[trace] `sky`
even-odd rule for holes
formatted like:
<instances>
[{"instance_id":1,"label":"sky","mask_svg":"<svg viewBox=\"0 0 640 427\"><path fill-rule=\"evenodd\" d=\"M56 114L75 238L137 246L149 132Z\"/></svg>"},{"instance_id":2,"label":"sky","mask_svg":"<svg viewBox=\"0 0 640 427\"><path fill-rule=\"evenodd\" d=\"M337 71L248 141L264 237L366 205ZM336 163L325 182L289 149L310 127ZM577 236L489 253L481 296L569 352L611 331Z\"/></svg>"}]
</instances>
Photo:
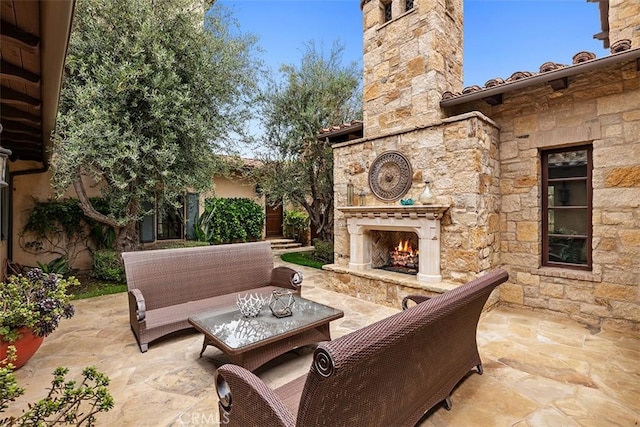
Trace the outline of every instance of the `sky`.
<instances>
[{"instance_id":1,"label":"sky","mask_svg":"<svg viewBox=\"0 0 640 427\"><path fill-rule=\"evenodd\" d=\"M548 61L571 65L573 55L581 51L590 51L601 57L609 54L600 41L593 39L593 35L601 31L598 4L580 0L464 0L464 54L463 58L464 86L477 85L483 86L487 80L498 77L507 78L516 71L538 71L541 64ZM299 65L306 43L312 41L318 46L324 46L325 52L329 52L333 43L339 40L344 46L343 60L345 64L355 61L362 65L362 13L359 7L360 0L217 0L218 3L230 9L237 20L242 33L250 33L258 36L258 44L263 51L261 57L275 73L282 64Z\"/></svg>"}]
</instances>

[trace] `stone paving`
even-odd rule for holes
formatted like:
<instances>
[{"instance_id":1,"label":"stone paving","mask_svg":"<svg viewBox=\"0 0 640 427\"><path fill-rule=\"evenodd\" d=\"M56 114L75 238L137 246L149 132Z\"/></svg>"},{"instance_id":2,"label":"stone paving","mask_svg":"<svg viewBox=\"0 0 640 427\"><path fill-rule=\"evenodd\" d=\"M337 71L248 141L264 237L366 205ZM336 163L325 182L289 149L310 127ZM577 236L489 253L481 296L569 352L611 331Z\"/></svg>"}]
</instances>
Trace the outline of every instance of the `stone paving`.
<instances>
[{"instance_id":1,"label":"stone paving","mask_svg":"<svg viewBox=\"0 0 640 427\"><path fill-rule=\"evenodd\" d=\"M590 331L582 325L567 319L527 310L499 307L482 317L478 331L478 341L485 370L484 376L472 373L452 392L453 408L450 412L439 406L427 414L419 426L640 426L640 337L613 331ZM141 426L218 425L217 397L213 382L215 367L227 360L216 348L208 347L202 359L198 357L203 337L194 331L181 332L151 344L147 353L141 354L129 327L126 294L115 294L76 302L76 315L71 319L63 320L59 329L49 336L33 359L15 373L20 385L27 388L27 394L12 404L2 416L19 415L28 402L44 397L55 366L66 366L78 377L83 367L93 365L111 378L110 390L115 400L115 406L110 412L98 415L98 425ZM344 310L345 317L331 323L332 337L338 337L394 313L396 309L377 305L323 289L323 271L296 266L305 273L303 296ZM313 350L306 347L286 354L259 369L256 373L271 387L277 387L308 371Z\"/></svg>"}]
</instances>

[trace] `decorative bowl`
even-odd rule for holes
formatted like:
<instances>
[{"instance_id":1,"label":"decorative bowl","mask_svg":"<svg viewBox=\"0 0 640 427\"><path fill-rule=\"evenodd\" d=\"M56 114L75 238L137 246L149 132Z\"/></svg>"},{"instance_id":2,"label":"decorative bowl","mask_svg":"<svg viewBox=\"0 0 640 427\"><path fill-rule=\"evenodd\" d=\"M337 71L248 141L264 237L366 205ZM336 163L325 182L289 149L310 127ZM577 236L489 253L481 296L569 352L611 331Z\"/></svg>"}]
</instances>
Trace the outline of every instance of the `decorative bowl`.
<instances>
[{"instance_id":1,"label":"decorative bowl","mask_svg":"<svg viewBox=\"0 0 640 427\"><path fill-rule=\"evenodd\" d=\"M236 298L236 304L241 314L245 317L256 317L260 312L262 308L265 304L265 299L262 295L256 294L245 294L244 298L238 294Z\"/></svg>"},{"instance_id":2,"label":"decorative bowl","mask_svg":"<svg viewBox=\"0 0 640 427\"><path fill-rule=\"evenodd\" d=\"M412 205L414 204L414 200L410 198L406 199L401 199L400 202L401 205Z\"/></svg>"}]
</instances>

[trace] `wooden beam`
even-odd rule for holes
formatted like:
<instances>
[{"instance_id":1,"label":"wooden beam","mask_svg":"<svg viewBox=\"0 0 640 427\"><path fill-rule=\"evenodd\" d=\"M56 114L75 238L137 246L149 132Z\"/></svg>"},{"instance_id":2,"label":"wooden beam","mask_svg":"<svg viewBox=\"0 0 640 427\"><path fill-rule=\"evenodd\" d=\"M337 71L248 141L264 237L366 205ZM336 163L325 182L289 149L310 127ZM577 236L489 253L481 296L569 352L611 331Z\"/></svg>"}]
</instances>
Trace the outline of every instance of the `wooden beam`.
<instances>
[{"instance_id":1,"label":"wooden beam","mask_svg":"<svg viewBox=\"0 0 640 427\"><path fill-rule=\"evenodd\" d=\"M6 86L0 86L0 103L5 104L21 105L34 107L39 109L41 106L41 101L35 98L15 90Z\"/></svg>"},{"instance_id":2,"label":"wooden beam","mask_svg":"<svg viewBox=\"0 0 640 427\"><path fill-rule=\"evenodd\" d=\"M498 94L491 96L483 98L481 99L484 101L488 104L493 106L502 104L503 102L503 95L502 93L498 93Z\"/></svg>"},{"instance_id":3,"label":"wooden beam","mask_svg":"<svg viewBox=\"0 0 640 427\"><path fill-rule=\"evenodd\" d=\"M565 89L569 87L569 84L568 77L558 78L560 79L550 80L549 83L550 87L551 86L554 91Z\"/></svg>"},{"instance_id":4,"label":"wooden beam","mask_svg":"<svg viewBox=\"0 0 640 427\"><path fill-rule=\"evenodd\" d=\"M0 117L4 120L11 120L18 121L24 123L29 123L37 126L41 126L41 118L30 113L8 106L4 106L0 111Z\"/></svg>"},{"instance_id":5,"label":"wooden beam","mask_svg":"<svg viewBox=\"0 0 640 427\"><path fill-rule=\"evenodd\" d=\"M9 62L2 60L0 63L0 77L32 85L39 86L41 81L39 76Z\"/></svg>"},{"instance_id":6,"label":"wooden beam","mask_svg":"<svg viewBox=\"0 0 640 427\"><path fill-rule=\"evenodd\" d=\"M609 36L609 32L607 31L603 31L593 35L593 38L601 41L607 39Z\"/></svg>"},{"instance_id":7,"label":"wooden beam","mask_svg":"<svg viewBox=\"0 0 640 427\"><path fill-rule=\"evenodd\" d=\"M0 24L0 41L4 44L11 44L21 49L27 50L32 53L38 53L39 51L40 41L38 37L17 27L6 21L2 20Z\"/></svg>"},{"instance_id":8,"label":"wooden beam","mask_svg":"<svg viewBox=\"0 0 640 427\"><path fill-rule=\"evenodd\" d=\"M16 121L7 120L3 120L2 124L4 131L27 134L36 137L41 138L41 130L38 128L26 125Z\"/></svg>"},{"instance_id":9,"label":"wooden beam","mask_svg":"<svg viewBox=\"0 0 640 427\"><path fill-rule=\"evenodd\" d=\"M37 138L22 134L13 132L3 131L2 134L2 145L4 148L8 148L12 150L15 148L18 149L23 146L38 148L42 146L42 140ZM19 142L20 147L16 146ZM9 141L13 144L8 144Z\"/></svg>"}]
</instances>

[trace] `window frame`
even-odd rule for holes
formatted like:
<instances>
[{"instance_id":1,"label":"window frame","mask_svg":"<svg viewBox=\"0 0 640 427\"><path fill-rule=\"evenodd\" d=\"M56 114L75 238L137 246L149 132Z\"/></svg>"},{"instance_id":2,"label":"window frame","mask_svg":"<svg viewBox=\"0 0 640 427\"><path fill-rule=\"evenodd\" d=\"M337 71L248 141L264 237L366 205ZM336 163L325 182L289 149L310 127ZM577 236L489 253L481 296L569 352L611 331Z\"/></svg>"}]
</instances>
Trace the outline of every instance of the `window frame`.
<instances>
[{"instance_id":1,"label":"window frame","mask_svg":"<svg viewBox=\"0 0 640 427\"><path fill-rule=\"evenodd\" d=\"M544 267L556 267L579 270L592 270L592 258L593 224L592 220L593 212L593 146L590 144L565 147L540 151L541 163L542 170L541 177L542 239L542 254L541 265ZM550 210L548 193L549 189L549 166L548 161L550 153L551 154L575 151L586 150L587 154L586 176L584 177L586 188L587 234L585 239L586 245L586 264L577 264L565 262L550 261L549 256L549 214ZM583 209L581 206L562 208L563 209ZM560 207L554 206L553 210Z\"/></svg>"},{"instance_id":2,"label":"window frame","mask_svg":"<svg viewBox=\"0 0 640 427\"><path fill-rule=\"evenodd\" d=\"M404 6L405 12L407 12L411 10L415 7L414 0L404 0Z\"/></svg>"},{"instance_id":3,"label":"window frame","mask_svg":"<svg viewBox=\"0 0 640 427\"><path fill-rule=\"evenodd\" d=\"M393 1L391 0L381 0L381 5L382 24L385 24L392 21L393 19ZM388 20L387 17L387 11L389 12L388 15Z\"/></svg>"}]
</instances>

